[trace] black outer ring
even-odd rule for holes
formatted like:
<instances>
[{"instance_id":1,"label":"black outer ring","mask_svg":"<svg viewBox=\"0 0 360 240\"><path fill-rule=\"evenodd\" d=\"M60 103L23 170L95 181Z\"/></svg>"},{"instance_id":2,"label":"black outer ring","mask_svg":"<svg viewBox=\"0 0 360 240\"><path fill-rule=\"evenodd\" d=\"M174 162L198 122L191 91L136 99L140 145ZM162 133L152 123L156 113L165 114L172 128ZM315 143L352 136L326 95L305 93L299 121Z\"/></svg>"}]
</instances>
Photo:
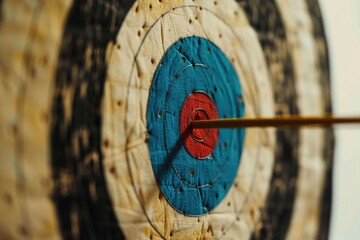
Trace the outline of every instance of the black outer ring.
<instances>
[{"instance_id":1,"label":"black outer ring","mask_svg":"<svg viewBox=\"0 0 360 240\"><path fill-rule=\"evenodd\" d=\"M115 43L116 36L127 13L135 1L129 0L75 0L72 6L65 26L56 77L55 92L52 110L51 152L53 175L55 182L55 187L53 198L56 204L60 230L64 239L124 239L124 235L116 218L106 184L103 166L103 160L101 150L101 104L103 96L107 68L105 56L108 43ZM66 122L63 89L72 89L74 93L74 98L72 102L71 117L70 122ZM62 173L70 176L72 180L68 187L68 193L64 194L63 187L59 180ZM82 131L89 132L88 146L80 136ZM87 85L85 97L80 94L82 83ZM74 154L73 145L79 145L79 155ZM91 49L90 59L85 55L86 49ZM91 67L86 67L86 61L91 61ZM88 163L89 156L95 157ZM74 216L77 216L78 221L74 223Z\"/></svg>"},{"instance_id":2,"label":"black outer ring","mask_svg":"<svg viewBox=\"0 0 360 240\"><path fill-rule=\"evenodd\" d=\"M72 7L65 27L56 76L55 93L52 110L51 155L55 187L53 198L56 205L60 228L63 239L125 239L115 215L107 189L102 161L101 146L101 136L101 105L107 68L105 54L108 44L115 41L116 36L127 13L134 2L133 0L75 0ZM237 0L246 12L249 22L257 32L269 69L272 64L281 64L283 68L284 80L279 76L270 72L273 86L277 114L299 114L297 100L293 67L282 21L274 0ZM274 166L281 164L282 172L274 168L266 203L262 213L262 228L252 234L252 239L285 239L288 230L296 197L296 182L299 170L298 156L299 140L299 131L295 129L279 129L276 133L277 149ZM326 130L324 156L326 160L327 168L321 213L321 222L318 239L328 238L331 203L332 167L334 142L333 131ZM320 66L325 106L324 112L331 113L329 70L327 50L320 55ZM321 15L317 1L307 0L314 27L316 41L325 41L324 31L321 19ZM63 89L73 89L74 97L72 103L71 120L66 122ZM65 193L59 179L62 174L67 174L72 180ZM88 48L92 49L91 60L91 67L86 67L87 60L85 53ZM82 131L90 132L88 146L80 136ZM286 188L285 192L276 187L275 181L281 181ZM87 85L85 97L80 94L82 83ZM78 155L74 154L73 144L80 146ZM87 163L88 157L95 153L98 157ZM72 221L74 214L79 218L77 224ZM74 236L74 229L79 231Z\"/></svg>"},{"instance_id":3,"label":"black outer ring","mask_svg":"<svg viewBox=\"0 0 360 240\"><path fill-rule=\"evenodd\" d=\"M264 1L257 0L241 1L240 2L244 9L251 24L257 33L267 62L268 70L274 64L280 64L283 68L283 76L269 72L273 87L275 103L275 112L279 115L299 115L299 111L297 103L297 97L293 67L289 46L287 44L285 28L282 22L279 11L274 0ZM299 160L298 156L299 140L299 129L276 129L276 149L274 167L271 178L270 187L265 205L262 211L261 229L257 232L253 232L252 239L285 239L291 221L292 213L296 197L297 188L296 183L299 171ZM269 38L269 34L273 34L273 38ZM281 169L275 167L281 165ZM268 21L271 17L272 21Z\"/></svg>"}]
</instances>

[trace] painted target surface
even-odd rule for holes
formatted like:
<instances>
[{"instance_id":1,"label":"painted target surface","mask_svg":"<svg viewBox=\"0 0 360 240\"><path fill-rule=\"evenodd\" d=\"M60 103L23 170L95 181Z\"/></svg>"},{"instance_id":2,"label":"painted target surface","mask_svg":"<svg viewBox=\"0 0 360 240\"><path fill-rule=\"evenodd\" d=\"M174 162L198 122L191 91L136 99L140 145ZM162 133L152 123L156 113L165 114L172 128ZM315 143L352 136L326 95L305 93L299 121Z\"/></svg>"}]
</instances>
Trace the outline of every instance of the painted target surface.
<instances>
[{"instance_id":1,"label":"painted target surface","mask_svg":"<svg viewBox=\"0 0 360 240\"><path fill-rule=\"evenodd\" d=\"M2 106L0 113L0 163L0 195L0 212L4 217L0 219L0 237L6 239L51 239L55 238L78 239L327 239L330 221L333 132L321 129L189 129L190 120L232 117L264 117L287 114L302 115L317 115L331 112L328 61L320 10L317 1L256 0L224 1L191 0L187 1L151 1L86 0L26 1L2 0L1 4L0 27L0 50L2 54L0 68L0 95Z\"/></svg>"}]
</instances>

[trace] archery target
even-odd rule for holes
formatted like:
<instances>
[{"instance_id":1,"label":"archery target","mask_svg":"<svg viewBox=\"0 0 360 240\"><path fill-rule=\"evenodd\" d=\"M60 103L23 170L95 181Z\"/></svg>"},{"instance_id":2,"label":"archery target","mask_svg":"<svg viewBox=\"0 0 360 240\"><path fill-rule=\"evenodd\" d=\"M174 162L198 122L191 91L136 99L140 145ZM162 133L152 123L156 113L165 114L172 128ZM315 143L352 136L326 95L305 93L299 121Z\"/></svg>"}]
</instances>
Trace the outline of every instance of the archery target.
<instances>
[{"instance_id":1,"label":"archery target","mask_svg":"<svg viewBox=\"0 0 360 240\"><path fill-rule=\"evenodd\" d=\"M181 238L200 235L217 238L225 235L233 229L241 229L242 236L250 236L252 229L247 227L247 221L252 221L249 212L259 215L259 207L264 203L268 187L261 183L269 181L273 161L274 133L270 130L247 129L244 145L242 149L241 130L219 130L217 149L212 152L216 156L200 161L190 157L188 152L182 146L176 147L181 133L176 127L181 107L187 96L196 90L211 94L216 86L219 91L213 98L222 117L240 117L233 108L238 108L238 101L241 96L238 75L243 88L246 116L274 116L274 110L270 83L263 54L255 34L249 25L242 11L235 2L229 2L221 8L224 12L217 12L217 6L205 2L199 6L153 3L152 9L157 14L148 18L142 11L149 11L149 5L142 6L135 4L125 20L123 26L129 21L137 23L136 30L147 24L146 33L121 29L116 40L122 49L115 49L110 61L108 79L105 90L103 141L109 142L108 148L103 148L105 165L111 170L112 166L121 178L106 174L109 185L114 187L113 193L117 193L113 201L119 208L118 217L122 223L134 227L133 231L129 231L128 238L140 238L142 231L154 237L169 238ZM140 217L149 220L142 225L130 223L134 212L140 212ZM138 203L138 207L130 211L124 200L130 196L134 197L128 202ZM237 9L238 13L233 15L231 20L225 9ZM129 67L125 63L130 53L136 53ZM234 69L216 69L216 61ZM115 135L126 131L127 139ZM220 55L211 60L207 59L209 54ZM119 102L125 103L113 109L113 105ZM231 26L229 22L237 22L236 26ZM192 225L192 230L182 231ZM200 216L210 211L211 215ZM242 164L238 172L238 161ZM226 145L229 149L219 149ZM167 162L171 162L171 167L167 167ZM228 22L223 20L226 14ZM240 161L240 152L244 150ZM262 171L257 171L262 164ZM112 143L110 139L119 140Z\"/></svg>"},{"instance_id":2,"label":"archery target","mask_svg":"<svg viewBox=\"0 0 360 240\"><path fill-rule=\"evenodd\" d=\"M0 49L3 55L0 66L2 107L0 111L1 147L0 189L3 199L0 203L0 212L9 218L0 219L0 236L9 239L31 238L100 239L284 239L314 239L327 237L330 215L333 136L331 130L313 129L260 129L204 131L188 132L190 139L180 135L186 131L188 117L261 117L288 114L322 114L331 112L327 52L319 7L315 1L214 1L196 0L176 1L154 0L134 1L97 0L77 1L18 1L2 0L1 5L0 26Z\"/></svg>"}]
</instances>

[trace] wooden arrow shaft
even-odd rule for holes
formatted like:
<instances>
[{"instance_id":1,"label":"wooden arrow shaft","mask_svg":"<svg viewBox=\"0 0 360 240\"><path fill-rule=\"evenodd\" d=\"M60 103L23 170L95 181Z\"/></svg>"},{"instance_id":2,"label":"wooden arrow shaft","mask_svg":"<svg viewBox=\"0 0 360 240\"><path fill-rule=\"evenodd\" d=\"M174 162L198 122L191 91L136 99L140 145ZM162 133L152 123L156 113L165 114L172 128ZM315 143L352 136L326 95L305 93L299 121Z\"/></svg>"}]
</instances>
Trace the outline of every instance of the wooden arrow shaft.
<instances>
[{"instance_id":1,"label":"wooden arrow shaft","mask_svg":"<svg viewBox=\"0 0 360 240\"><path fill-rule=\"evenodd\" d=\"M277 116L279 117L265 118L231 118L221 119L199 120L191 122L191 128L237 128L260 127L298 127L309 126L326 127L331 126L335 124L360 124L360 117L344 117L322 116L306 116L308 117L300 116Z\"/></svg>"}]
</instances>

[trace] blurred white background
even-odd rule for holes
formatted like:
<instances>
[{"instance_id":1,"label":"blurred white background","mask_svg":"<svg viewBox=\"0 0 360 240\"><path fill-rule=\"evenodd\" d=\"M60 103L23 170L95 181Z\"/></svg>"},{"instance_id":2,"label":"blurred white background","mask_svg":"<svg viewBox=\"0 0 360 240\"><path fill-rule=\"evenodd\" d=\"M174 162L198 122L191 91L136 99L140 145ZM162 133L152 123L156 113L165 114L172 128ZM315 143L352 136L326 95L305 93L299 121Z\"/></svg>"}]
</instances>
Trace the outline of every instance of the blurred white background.
<instances>
[{"instance_id":1,"label":"blurred white background","mask_svg":"<svg viewBox=\"0 0 360 240\"><path fill-rule=\"evenodd\" d=\"M333 102L334 111L336 115L355 115L360 116L360 0L320 0L323 14L327 37L329 46L331 66ZM335 240L360 239L360 126L358 127L340 127L336 128L336 141L334 173L334 184L332 214L331 231L331 239Z\"/></svg>"}]
</instances>

